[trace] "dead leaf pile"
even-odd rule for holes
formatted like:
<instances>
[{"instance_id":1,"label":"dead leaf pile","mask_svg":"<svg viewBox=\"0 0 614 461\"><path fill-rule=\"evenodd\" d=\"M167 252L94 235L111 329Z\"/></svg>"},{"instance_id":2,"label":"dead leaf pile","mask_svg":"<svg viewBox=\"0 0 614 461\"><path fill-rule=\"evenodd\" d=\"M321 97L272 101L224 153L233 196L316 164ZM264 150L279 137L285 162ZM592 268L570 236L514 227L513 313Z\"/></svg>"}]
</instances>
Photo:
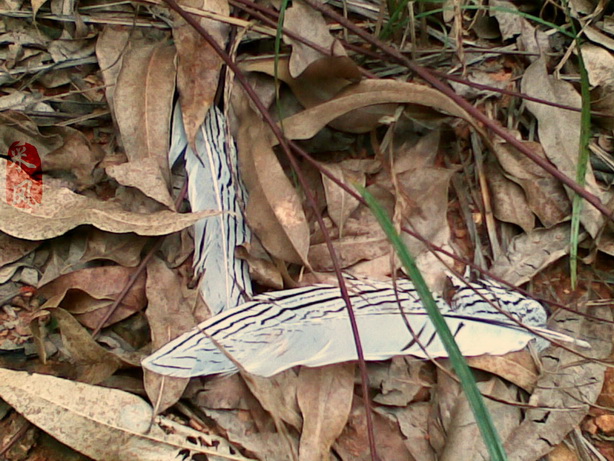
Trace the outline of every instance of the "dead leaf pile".
<instances>
[{"instance_id":1,"label":"dead leaf pile","mask_svg":"<svg viewBox=\"0 0 614 461\"><path fill-rule=\"evenodd\" d=\"M445 293L449 275L463 271L468 261L517 286L532 281L531 290L572 309L553 309L552 326L593 344L584 357L554 345L538 359L529 352L469 358L511 460L530 461L574 447L589 447L614 461L603 440L611 440L613 375L598 361L611 358L612 301L610 288L614 235L611 220L586 203L579 213L581 228L575 237L570 225L574 192L543 170L510 143L497 139L458 101L414 75L305 2L295 0L285 12L280 56L273 57L278 7L240 0L183 0L181 4L229 55L294 147L291 160L249 96L206 39L165 3L2 1L2 55L0 117L0 449L15 459L53 459L28 427L30 423L73 450L71 459L179 459L305 461L370 459L366 411L355 365L346 363L315 369L291 369L269 379L243 374L185 381L141 372L140 359L209 316L193 279L191 225L213 212L190 213L179 198L185 176L181 166L169 167L172 107L178 98L190 144L212 105L220 106L229 122L239 154L239 172L248 192L244 213L255 238L236 253L248 262L256 290L266 291L335 280L334 257L345 273L379 279L401 275L399 262L376 219L356 195L356 185L369 191L389 214L434 292ZM350 2L338 5L354 23L454 80L449 85L530 150L573 180L578 178L581 119L580 64L585 63L594 115L584 187L612 210L613 159L614 11L606 2L551 2L539 11L532 2L489 0L478 8L468 2L441 2L442 10L411 1L407 11L388 11L389 4ZM378 453L381 460L479 460L489 458L474 418L449 365L398 357L386 362L368 364L373 423ZM566 257L575 238L581 245L580 287L570 290ZM569 33L571 17L582 33L580 49Z\"/></svg>"}]
</instances>

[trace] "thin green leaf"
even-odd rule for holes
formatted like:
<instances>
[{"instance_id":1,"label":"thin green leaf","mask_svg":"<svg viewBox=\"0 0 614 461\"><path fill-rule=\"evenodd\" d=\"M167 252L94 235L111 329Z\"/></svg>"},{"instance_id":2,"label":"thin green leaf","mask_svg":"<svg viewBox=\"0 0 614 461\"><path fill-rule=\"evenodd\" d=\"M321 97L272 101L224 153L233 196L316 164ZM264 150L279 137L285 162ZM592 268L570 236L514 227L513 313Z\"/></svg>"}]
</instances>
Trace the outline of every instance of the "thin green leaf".
<instances>
[{"instance_id":1,"label":"thin green leaf","mask_svg":"<svg viewBox=\"0 0 614 461\"><path fill-rule=\"evenodd\" d=\"M571 28L575 35L575 41L578 54L578 61L580 77L581 95L582 101L579 152L578 162L576 170L576 182L583 187L586 185L586 177L589 160L589 145L591 134L590 88L588 75L582 55L580 35L576 31L574 24L570 17ZM577 265L581 215L584 204L582 197L576 193L574 193L572 204L571 237L570 240L570 276L572 289L575 289L577 281Z\"/></svg>"},{"instance_id":2,"label":"thin green leaf","mask_svg":"<svg viewBox=\"0 0 614 461\"><path fill-rule=\"evenodd\" d=\"M487 448L493 461L502 461L507 459L501 440L481 394L476 385L475 379L457 345L449 328L438 308L434 299L406 246L403 242L386 213L373 196L363 188L357 187L391 242L407 273L411 279L440 338L447 352L451 362L458 376L463 390L467 398Z\"/></svg>"}]
</instances>

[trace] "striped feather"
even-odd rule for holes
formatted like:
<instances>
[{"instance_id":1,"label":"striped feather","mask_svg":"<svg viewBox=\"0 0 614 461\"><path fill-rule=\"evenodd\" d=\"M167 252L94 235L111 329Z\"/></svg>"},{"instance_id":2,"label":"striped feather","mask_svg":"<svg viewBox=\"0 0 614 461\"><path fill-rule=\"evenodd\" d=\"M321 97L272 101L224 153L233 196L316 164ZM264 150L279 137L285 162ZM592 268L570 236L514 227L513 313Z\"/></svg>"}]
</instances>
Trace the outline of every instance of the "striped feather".
<instances>
[{"instance_id":1,"label":"striped feather","mask_svg":"<svg viewBox=\"0 0 614 461\"><path fill-rule=\"evenodd\" d=\"M354 341L345 305L337 287L318 285L255 296L253 300L203 322L195 329L181 336L162 348L143 362L145 367L157 373L179 377L186 377L237 372L236 367L220 349L218 345L247 371L255 375L270 376L297 365L315 367L357 359ZM352 304L359 328L366 360L385 360L397 355L410 355L422 358L448 357L446 352L411 282L399 280L395 289L391 283L349 280ZM499 355L522 349L536 337L509 319L483 300L479 301L462 289L457 292L451 307L440 298L435 298L463 354L469 356L488 354ZM526 306L526 298L502 289L507 298L500 306L506 309ZM546 334L552 333L545 329L545 312L526 319L515 308L516 314L522 321L535 322L531 326ZM531 311L544 310L539 303L528 299ZM398 306L403 308L413 333L407 328ZM552 332L556 339L574 340L561 334ZM538 347L544 347L548 343L540 340ZM488 294L489 288L477 286Z\"/></svg>"},{"instance_id":2,"label":"striped feather","mask_svg":"<svg viewBox=\"0 0 614 461\"><path fill-rule=\"evenodd\" d=\"M227 135L227 129L223 115L216 107L212 106L196 136L193 150L188 144L184 128L179 103L175 109L172 134L172 142L169 158L171 164L184 152L188 179L188 196L193 211L209 210L226 211L226 213L199 221L194 225L194 237L195 243L194 266L196 276L201 276L200 291L210 310L216 314L245 302L251 297L251 283L246 262L235 256L235 248L249 241L251 236L242 214L241 205L245 197L245 191L237 176L237 153L231 137Z\"/></svg>"}]
</instances>

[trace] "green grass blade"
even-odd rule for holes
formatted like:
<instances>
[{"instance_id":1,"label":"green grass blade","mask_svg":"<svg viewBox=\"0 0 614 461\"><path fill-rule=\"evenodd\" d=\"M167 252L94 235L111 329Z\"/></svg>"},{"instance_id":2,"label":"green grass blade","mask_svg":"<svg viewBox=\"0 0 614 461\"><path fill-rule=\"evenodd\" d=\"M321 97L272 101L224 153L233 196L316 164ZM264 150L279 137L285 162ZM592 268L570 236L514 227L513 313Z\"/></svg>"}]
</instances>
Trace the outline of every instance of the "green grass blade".
<instances>
[{"instance_id":1,"label":"green grass blade","mask_svg":"<svg viewBox=\"0 0 614 461\"><path fill-rule=\"evenodd\" d=\"M581 97L582 101L581 108L581 121L578 163L576 169L576 182L580 185L584 187L586 183L586 177L589 160L589 145L591 134L590 88L588 75L582 55L580 37L575 28L573 21L569 15L571 28L575 35L575 41L578 54L578 64L580 76ZM573 195L572 208L571 232L570 243L570 277L572 289L575 289L577 282L578 248L581 219L581 215L584 204L584 200L577 193Z\"/></svg>"},{"instance_id":2,"label":"green grass blade","mask_svg":"<svg viewBox=\"0 0 614 461\"><path fill-rule=\"evenodd\" d=\"M363 188L358 189L390 240L406 271L410 277L447 352L472 410L486 446L489 452L492 461L502 461L507 459L502 443L482 396L477 387L475 379L457 345L447 324L438 309L435 301L405 244L403 242L383 208L379 205L373 196Z\"/></svg>"}]
</instances>

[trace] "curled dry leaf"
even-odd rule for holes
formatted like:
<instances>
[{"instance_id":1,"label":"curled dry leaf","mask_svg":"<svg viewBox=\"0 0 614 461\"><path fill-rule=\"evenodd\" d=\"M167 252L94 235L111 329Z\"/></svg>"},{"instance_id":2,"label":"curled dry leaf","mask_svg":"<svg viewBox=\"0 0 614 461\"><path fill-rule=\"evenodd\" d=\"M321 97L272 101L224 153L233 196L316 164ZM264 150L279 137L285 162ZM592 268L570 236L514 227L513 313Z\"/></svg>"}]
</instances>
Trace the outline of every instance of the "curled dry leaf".
<instances>
[{"instance_id":1,"label":"curled dry leaf","mask_svg":"<svg viewBox=\"0 0 614 461\"><path fill-rule=\"evenodd\" d=\"M257 235L265 248L274 256L288 262L308 265L307 258L309 243L309 229L298 194L286 176L271 147L271 131L250 107L246 98L242 94L234 99L233 105L239 121L239 129L237 140L241 174L249 194L246 213L248 222L251 228Z\"/></svg>"},{"instance_id":2,"label":"curled dry leaf","mask_svg":"<svg viewBox=\"0 0 614 461\"><path fill-rule=\"evenodd\" d=\"M391 80L373 80L364 81L347 87L333 99L327 102L306 110L283 120L284 134L290 139L308 139L312 137L325 126L338 118L355 110L370 106L393 103L424 106L454 116L462 118L470 123L480 132L482 131L468 114L449 98L438 91L422 85ZM353 133L362 133L370 131L380 123L380 119L386 114L391 115L394 111L394 105L392 109L368 118L364 113L353 113L351 117L343 119L331 125L338 130Z\"/></svg>"},{"instance_id":3,"label":"curled dry leaf","mask_svg":"<svg viewBox=\"0 0 614 461\"><path fill-rule=\"evenodd\" d=\"M178 231L190 226L200 219L217 214L209 211L182 214L166 211L144 214L124 211L119 205L113 202L106 202L74 193L66 188L57 188L43 184L41 203L31 210L20 209L6 203L4 193L0 202L0 230L14 237L30 240L43 240L59 236L80 225L90 224L102 230L117 233L133 232L140 235L164 235ZM4 182L6 162L0 159L0 189L5 190Z\"/></svg>"},{"instance_id":4,"label":"curled dry leaf","mask_svg":"<svg viewBox=\"0 0 614 461\"><path fill-rule=\"evenodd\" d=\"M348 420L352 404L353 396L355 368L354 363L345 363L316 369L304 368L300 370L297 396L304 422L302 429L299 451L299 461L318 461L330 459L330 448L342 431Z\"/></svg>"},{"instance_id":5,"label":"curled dry leaf","mask_svg":"<svg viewBox=\"0 0 614 461\"><path fill-rule=\"evenodd\" d=\"M39 294L49 300L43 307L48 308L63 306L72 313L79 315L79 322L90 328L95 328L117 296L122 290L135 270L118 266L104 266L78 270L62 276L44 286L39 289ZM146 304L145 293L145 276L141 275L125 297L115 312L104 326L108 326L125 318L144 308Z\"/></svg>"},{"instance_id":6,"label":"curled dry leaf","mask_svg":"<svg viewBox=\"0 0 614 461\"><path fill-rule=\"evenodd\" d=\"M184 281L173 271L168 268L164 262L158 258L152 258L147 267L147 273L146 292L148 305L146 315L151 331L153 350L157 349L178 336L194 327L196 323L191 310L192 304L183 294ZM188 379L175 378L159 375L144 369L144 383L147 394L150 400L154 405L154 410L156 414L166 409L178 401L188 383Z\"/></svg>"},{"instance_id":7,"label":"curled dry leaf","mask_svg":"<svg viewBox=\"0 0 614 461\"><path fill-rule=\"evenodd\" d=\"M152 424L152 408L140 397L119 390L95 386L44 375L0 369L0 397L31 422L61 442L90 457L102 461L112 461L120 459L130 459L136 461L151 461L181 459L180 455L200 453L208 455L213 460L248 460L243 456L232 454L238 452L225 439L189 429L164 418L159 418Z\"/></svg>"}]
</instances>

